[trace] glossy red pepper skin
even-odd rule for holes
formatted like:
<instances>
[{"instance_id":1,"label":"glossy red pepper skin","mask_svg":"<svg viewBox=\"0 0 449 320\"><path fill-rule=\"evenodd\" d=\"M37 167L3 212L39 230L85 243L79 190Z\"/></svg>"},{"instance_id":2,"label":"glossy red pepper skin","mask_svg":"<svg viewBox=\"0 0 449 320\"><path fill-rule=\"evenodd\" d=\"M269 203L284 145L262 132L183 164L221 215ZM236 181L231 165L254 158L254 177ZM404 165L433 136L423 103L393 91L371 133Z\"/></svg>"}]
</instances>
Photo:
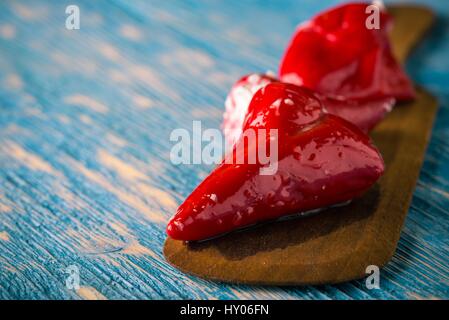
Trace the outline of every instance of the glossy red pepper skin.
<instances>
[{"instance_id":1,"label":"glossy red pepper skin","mask_svg":"<svg viewBox=\"0 0 449 320\"><path fill-rule=\"evenodd\" d=\"M225 101L225 111L223 115L223 121L222 128L226 139L229 144L232 145L237 141L240 136L243 129L243 124L247 111L249 105L254 94L261 88L270 83L278 81L274 76L267 74L252 73L244 76L237 81L232 87Z\"/></svg>"},{"instance_id":2,"label":"glossy red pepper skin","mask_svg":"<svg viewBox=\"0 0 449 320\"><path fill-rule=\"evenodd\" d=\"M368 3L351 3L336 7L321 13L309 21L299 25L285 53L280 65L279 77L282 81L304 86L332 98L359 100L375 100L385 98L394 98L399 101L413 99L415 93L411 82L393 55L389 44L388 33L392 24L392 19L384 9L380 11L379 29L368 29L365 24L371 12L366 13Z\"/></svg>"},{"instance_id":3,"label":"glossy red pepper skin","mask_svg":"<svg viewBox=\"0 0 449 320\"><path fill-rule=\"evenodd\" d=\"M359 99L334 98L321 94L315 93L322 103L327 113L329 113L340 117L354 124L366 133L370 132L377 124L379 124L392 109L395 103L395 99L391 97Z\"/></svg>"},{"instance_id":4,"label":"glossy red pepper skin","mask_svg":"<svg viewBox=\"0 0 449 320\"><path fill-rule=\"evenodd\" d=\"M271 83L280 81L271 75L254 73L246 75L237 81L232 87L225 102L226 110L223 116L222 128L227 141L232 145L236 142L242 133L244 120L248 110L248 107L254 94L261 88ZM355 124L364 132L368 132L376 126L385 116L391 109L395 101L394 98L361 99L355 100L341 98L337 99L321 94L313 93L320 99L327 113L333 114L343 118Z\"/></svg>"},{"instance_id":5,"label":"glossy red pepper skin","mask_svg":"<svg viewBox=\"0 0 449 320\"><path fill-rule=\"evenodd\" d=\"M167 226L167 233L171 238L187 241L201 240L217 236L258 222L270 220L293 214L326 207L345 202L361 195L377 181L384 171L384 163L378 151L371 143L369 137L352 124L341 118L324 113L320 102L310 91L291 84L279 83L272 83L259 90L252 99L245 120L244 129L269 128L278 129L278 171L273 175L260 175L261 163L236 165L223 162L196 188L180 207ZM253 151L253 145L245 145L245 152ZM234 149L237 150L243 139L239 139Z\"/></svg>"}]
</instances>

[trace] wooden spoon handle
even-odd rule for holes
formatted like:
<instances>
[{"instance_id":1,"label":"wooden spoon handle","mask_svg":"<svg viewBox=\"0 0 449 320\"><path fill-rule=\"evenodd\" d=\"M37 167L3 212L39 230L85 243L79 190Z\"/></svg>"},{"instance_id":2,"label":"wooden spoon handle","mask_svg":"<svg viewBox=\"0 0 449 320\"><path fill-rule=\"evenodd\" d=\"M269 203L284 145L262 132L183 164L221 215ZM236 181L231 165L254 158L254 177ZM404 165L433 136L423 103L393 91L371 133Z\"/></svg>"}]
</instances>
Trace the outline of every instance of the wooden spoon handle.
<instances>
[{"instance_id":1,"label":"wooden spoon handle","mask_svg":"<svg viewBox=\"0 0 449 320\"><path fill-rule=\"evenodd\" d=\"M429 9L425 7L416 5L400 5L395 6L388 6L387 9L394 19L394 26L391 32L390 37L393 52L396 58L403 63L404 63L407 57L412 50L421 40L432 25L434 20L434 13Z\"/></svg>"}]
</instances>

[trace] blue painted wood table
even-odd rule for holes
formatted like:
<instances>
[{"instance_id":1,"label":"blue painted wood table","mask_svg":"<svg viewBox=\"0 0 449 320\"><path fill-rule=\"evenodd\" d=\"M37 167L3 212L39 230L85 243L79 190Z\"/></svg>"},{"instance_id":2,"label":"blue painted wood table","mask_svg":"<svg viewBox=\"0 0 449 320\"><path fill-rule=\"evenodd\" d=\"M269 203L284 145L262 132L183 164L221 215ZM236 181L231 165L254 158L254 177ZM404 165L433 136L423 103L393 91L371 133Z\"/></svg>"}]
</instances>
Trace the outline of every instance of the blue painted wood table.
<instances>
[{"instance_id":1,"label":"blue painted wood table","mask_svg":"<svg viewBox=\"0 0 449 320\"><path fill-rule=\"evenodd\" d=\"M39 1L1 1L0 9L0 298L53 299L164 299L195 298L242 299L250 298L287 299L398 299L449 298L449 58L449 8L447 0L424 1L439 13L436 26L425 42L415 51L408 64L408 71L414 79L439 98L440 108L429 147L397 251L392 260L381 272L381 289L367 290L362 280L332 286L304 287L264 287L220 284L185 275L167 264L162 255L165 223L180 203L208 172L211 166L199 165L174 166L169 160L170 148L169 133L176 128L192 129L192 120L201 120L204 127L219 128L224 99L232 83L242 75L254 71L276 70L280 56L297 23L337 1L151 1ZM80 7L81 29L67 31L65 9L71 3ZM79 287L70 282L79 270Z\"/></svg>"}]
</instances>

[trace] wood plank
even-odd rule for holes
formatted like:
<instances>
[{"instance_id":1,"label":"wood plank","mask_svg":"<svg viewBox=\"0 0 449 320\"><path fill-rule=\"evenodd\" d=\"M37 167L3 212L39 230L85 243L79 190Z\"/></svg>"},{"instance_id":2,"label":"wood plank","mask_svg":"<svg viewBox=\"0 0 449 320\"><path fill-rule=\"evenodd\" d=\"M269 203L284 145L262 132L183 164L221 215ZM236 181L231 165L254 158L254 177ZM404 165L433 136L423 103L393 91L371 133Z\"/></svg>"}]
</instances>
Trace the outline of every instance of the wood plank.
<instances>
[{"instance_id":1,"label":"wood plank","mask_svg":"<svg viewBox=\"0 0 449 320\"><path fill-rule=\"evenodd\" d=\"M0 299L77 299L101 297L97 294L86 296L85 292L96 292L109 299L403 299L448 298L449 220L449 129L449 109L448 72L449 32L445 18L448 0L425 0L440 16L432 33L412 56L408 64L409 72L435 94L441 103L432 139L396 253L381 273L381 290L368 290L361 280L326 286L285 287L226 284L204 280L188 275L169 265L162 255L165 233L163 219L168 219L175 209L163 192L179 204L207 172L208 166L174 166L167 160L170 150L169 133L175 128L191 128L192 119L203 121L204 127L219 128L224 98L233 81L245 72L275 70L282 51L297 23L339 1L331 0L299 2L295 0L252 2L248 1L232 2L200 1L194 6L185 1L138 1L115 0L77 1L81 10L81 30L69 31L64 28L65 3L48 0L0 1L0 211ZM79 266L81 291L67 289L65 268ZM82 105L70 104L77 95L82 95L107 107L107 113L102 113L84 98ZM147 206L142 211L138 209L142 202Z\"/></svg>"}]
</instances>

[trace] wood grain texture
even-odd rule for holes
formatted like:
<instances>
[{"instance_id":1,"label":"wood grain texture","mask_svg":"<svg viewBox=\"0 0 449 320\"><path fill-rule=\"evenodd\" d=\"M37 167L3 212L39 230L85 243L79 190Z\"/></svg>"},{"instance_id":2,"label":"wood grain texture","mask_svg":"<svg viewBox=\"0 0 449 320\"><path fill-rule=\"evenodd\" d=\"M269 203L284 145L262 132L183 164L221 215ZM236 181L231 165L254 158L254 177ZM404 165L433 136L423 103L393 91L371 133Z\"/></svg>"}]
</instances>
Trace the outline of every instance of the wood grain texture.
<instances>
[{"instance_id":1,"label":"wood grain texture","mask_svg":"<svg viewBox=\"0 0 449 320\"><path fill-rule=\"evenodd\" d=\"M77 1L81 11L81 30L69 31L65 29L65 2L37 1L1 1L0 9L0 298L56 299L178 299L182 298L205 299L377 299L448 298L449 168L449 92L447 88L449 69L449 35L447 1L424 1L439 13L435 30L411 57L408 68L412 77L439 98L440 107L433 134L397 251L388 265L381 272L381 290L367 290L363 280L334 285L285 288L218 284L186 275L167 264L162 255L165 223L180 203L210 170L209 166L174 166L167 160L170 149L169 134L175 128L191 128L192 120L202 120L204 127L219 128L224 99L232 83L245 72L275 70L279 59L296 23L338 1L253 1L249 2L179 1ZM66 268L72 264L80 268L81 290L71 290L66 287Z\"/></svg>"}]
</instances>

